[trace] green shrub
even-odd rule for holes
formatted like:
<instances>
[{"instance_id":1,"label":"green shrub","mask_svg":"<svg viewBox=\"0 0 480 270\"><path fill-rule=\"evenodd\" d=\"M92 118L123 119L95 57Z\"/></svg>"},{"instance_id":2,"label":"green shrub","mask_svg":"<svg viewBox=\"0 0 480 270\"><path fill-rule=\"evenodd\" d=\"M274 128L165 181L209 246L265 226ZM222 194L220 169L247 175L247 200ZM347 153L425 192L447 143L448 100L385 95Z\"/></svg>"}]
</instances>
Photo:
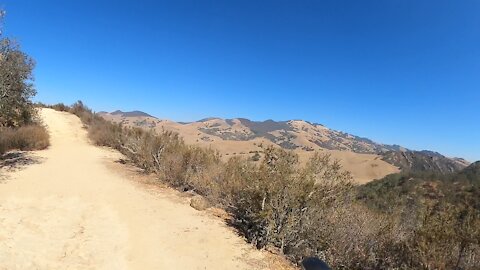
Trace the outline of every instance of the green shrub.
<instances>
[{"instance_id":1,"label":"green shrub","mask_svg":"<svg viewBox=\"0 0 480 270\"><path fill-rule=\"evenodd\" d=\"M36 112L31 99L36 93L33 83L33 76L32 72L35 65L34 60L21 50L19 44L4 36L0 29L0 127L17 127L33 123ZM2 26L4 11L0 9L0 27Z\"/></svg>"},{"instance_id":2,"label":"green shrub","mask_svg":"<svg viewBox=\"0 0 480 270\"><path fill-rule=\"evenodd\" d=\"M48 107L54 109L58 111L62 111L66 112L70 110L70 108L64 104L63 103L59 103L51 106Z\"/></svg>"}]
</instances>

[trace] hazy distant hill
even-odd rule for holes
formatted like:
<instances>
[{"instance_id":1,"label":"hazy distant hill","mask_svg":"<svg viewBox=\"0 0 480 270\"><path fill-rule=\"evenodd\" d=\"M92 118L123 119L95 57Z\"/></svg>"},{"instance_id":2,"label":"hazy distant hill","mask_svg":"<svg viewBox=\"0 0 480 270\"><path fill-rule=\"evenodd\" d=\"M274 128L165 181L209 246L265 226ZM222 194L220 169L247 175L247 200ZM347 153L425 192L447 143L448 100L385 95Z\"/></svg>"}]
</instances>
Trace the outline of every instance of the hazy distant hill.
<instances>
[{"instance_id":1,"label":"hazy distant hill","mask_svg":"<svg viewBox=\"0 0 480 270\"><path fill-rule=\"evenodd\" d=\"M398 172L399 168L417 171L456 172L466 167L469 163L460 159L451 159L434 152L424 151L411 151L398 145L388 145L375 142L369 139L330 129L322 125L301 120L279 121L268 120L264 121L252 121L248 119L240 118L231 119L209 118L189 123L179 123L167 120L162 120L140 111L128 112L116 111L111 113L98 113L105 118L124 125L140 127L158 130L170 130L180 133L187 143L196 144L215 148L226 158L235 155L240 155L253 158L257 153L261 154L262 145L275 145L296 151L304 161L315 151L324 151L341 160L346 169L350 170L360 182L367 182L371 180L381 178L389 174Z\"/></svg>"},{"instance_id":2,"label":"hazy distant hill","mask_svg":"<svg viewBox=\"0 0 480 270\"><path fill-rule=\"evenodd\" d=\"M460 179L464 179L468 181L477 186L480 186L480 161L477 161L458 173L458 178Z\"/></svg>"},{"instance_id":3,"label":"hazy distant hill","mask_svg":"<svg viewBox=\"0 0 480 270\"><path fill-rule=\"evenodd\" d=\"M125 112L118 110L111 113L113 115L118 115L122 117L147 117L156 118L144 112L140 111L135 111ZM106 112L101 112L104 113Z\"/></svg>"},{"instance_id":4,"label":"hazy distant hill","mask_svg":"<svg viewBox=\"0 0 480 270\"><path fill-rule=\"evenodd\" d=\"M448 158L438 153L430 151L390 151L383 154L383 160L384 160L404 170L415 172L430 171L444 173L448 173L457 172L463 169L469 165L467 161L459 159Z\"/></svg>"}]
</instances>

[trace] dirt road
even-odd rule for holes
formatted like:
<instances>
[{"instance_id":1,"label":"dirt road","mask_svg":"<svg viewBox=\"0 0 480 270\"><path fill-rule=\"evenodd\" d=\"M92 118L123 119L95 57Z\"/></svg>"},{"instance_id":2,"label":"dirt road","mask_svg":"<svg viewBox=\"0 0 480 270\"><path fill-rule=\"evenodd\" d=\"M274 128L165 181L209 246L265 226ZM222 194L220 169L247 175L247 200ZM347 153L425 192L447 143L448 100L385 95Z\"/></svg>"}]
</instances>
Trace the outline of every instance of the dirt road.
<instances>
[{"instance_id":1,"label":"dirt road","mask_svg":"<svg viewBox=\"0 0 480 270\"><path fill-rule=\"evenodd\" d=\"M213 218L206 213L197 211L169 195L153 194L105 165L120 157L118 153L89 144L80 120L71 114L44 109L41 114L51 133L51 147L46 150L32 153L31 164L20 170L6 173L6 177L0 185L0 269L14 270L19 269L110 269L114 270L131 269L147 270L152 269L271 269L265 262L265 253L255 250L218 219Z\"/></svg>"}]
</instances>

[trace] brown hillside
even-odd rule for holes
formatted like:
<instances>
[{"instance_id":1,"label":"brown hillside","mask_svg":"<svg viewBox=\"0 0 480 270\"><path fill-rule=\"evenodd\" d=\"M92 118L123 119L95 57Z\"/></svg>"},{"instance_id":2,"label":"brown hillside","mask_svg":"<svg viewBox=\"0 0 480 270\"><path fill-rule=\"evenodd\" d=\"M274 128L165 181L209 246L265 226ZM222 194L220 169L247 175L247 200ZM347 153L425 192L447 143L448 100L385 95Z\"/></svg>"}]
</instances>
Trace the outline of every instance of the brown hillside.
<instances>
[{"instance_id":1,"label":"brown hillside","mask_svg":"<svg viewBox=\"0 0 480 270\"><path fill-rule=\"evenodd\" d=\"M101 116L108 120L128 126L140 127L159 131L166 130L178 132L187 143L217 149L224 159L237 155L253 158L258 152L261 156L262 146L275 145L297 152L302 160L306 160L316 151L322 151L330 154L335 158L340 160L345 169L351 172L358 183L364 183L381 178L389 174L399 172L398 168L382 160L377 151L388 150L389 146L382 145L351 135L332 130L321 125L309 123L305 121L296 120L281 122L270 121L260 122L255 122L245 119L228 119L212 118L190 123L179 123L168 120L163 120L148 116L131 116L127 113L102 113Z\"/></svg>"}]
</instances>

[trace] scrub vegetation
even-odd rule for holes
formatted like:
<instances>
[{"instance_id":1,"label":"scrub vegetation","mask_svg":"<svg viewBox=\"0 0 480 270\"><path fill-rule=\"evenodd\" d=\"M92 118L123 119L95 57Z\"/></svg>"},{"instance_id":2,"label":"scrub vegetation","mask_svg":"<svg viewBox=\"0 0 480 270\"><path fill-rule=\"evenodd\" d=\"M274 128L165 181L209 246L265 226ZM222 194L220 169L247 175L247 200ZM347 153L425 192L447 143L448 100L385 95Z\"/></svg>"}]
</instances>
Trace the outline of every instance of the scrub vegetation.
<instances>
[{"instance_id":1,"label":"scrub vegetation","mask_svg":"<svg viewBox=\"0 0 480 270\"><path fill-rule=\"evenodd\" d=\"M126 127L106 121L88 108L80 101L70 107L60 104L51 107L63 111L68 111L80 117L88 130L90 139L97 145L111 147L120 151L139 167L148 172L157 174L159 180L183 191L193 191L207 199L210 204L223 208L231 214L230 223L252 243L258 248L274 247L294 262L313 255L322 258L335 269L475 269L480 263L480 225L478 197L480 179L478 166L472 165L460 173L444 177L428 177L424 174L414 176L407 173L390 176L363 186L354 185L350 174L342 169L339 163L328 156L319 153L313 156L306 165L301 165L296 154L290 151L268 146L258 164L246 158L234 157L224 163L216 151L186 144L178 134L166 131L158 133L139 128Z\"/></svg>"}]
</instances>

